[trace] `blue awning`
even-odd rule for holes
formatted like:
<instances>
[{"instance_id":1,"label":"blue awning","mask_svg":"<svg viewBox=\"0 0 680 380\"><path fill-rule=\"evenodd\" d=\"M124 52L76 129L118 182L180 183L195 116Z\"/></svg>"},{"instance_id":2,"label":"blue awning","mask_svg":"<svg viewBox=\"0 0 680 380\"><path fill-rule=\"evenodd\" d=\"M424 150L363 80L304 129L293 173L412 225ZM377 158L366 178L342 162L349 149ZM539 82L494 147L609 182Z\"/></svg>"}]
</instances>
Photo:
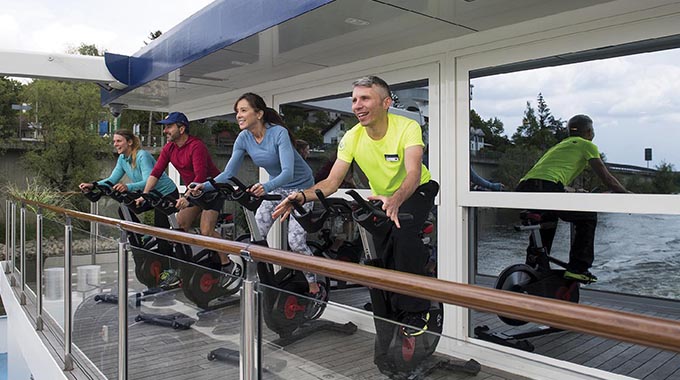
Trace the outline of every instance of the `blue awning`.
<instances>
[{"instance_id":1,"label":"blue awning","mask_svg":"<svg viewBox=\"0 0 680 380\"><path fill-rule=\"evenodd\" d=\"M190 17L132 56L105 53L105 61L108 69L117 80L129 86L123 90L102 90L101 98L104 105L113 102L119 97L151 81L246 38L334 1L335 0L298 0L292 1L270 0L217 0Z\"/></svg>"}]
</instances>

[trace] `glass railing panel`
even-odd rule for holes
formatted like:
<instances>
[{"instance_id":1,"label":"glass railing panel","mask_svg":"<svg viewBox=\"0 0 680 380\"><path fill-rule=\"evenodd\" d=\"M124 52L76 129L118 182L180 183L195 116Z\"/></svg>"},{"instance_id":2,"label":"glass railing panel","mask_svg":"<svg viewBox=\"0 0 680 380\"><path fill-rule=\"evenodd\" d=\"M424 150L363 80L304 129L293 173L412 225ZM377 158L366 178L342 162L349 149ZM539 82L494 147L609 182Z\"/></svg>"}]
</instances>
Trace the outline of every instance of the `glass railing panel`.
<instances>
[{"instance_id":1,"label":"glass railing panel","mask_svg":"<svg viewBox=\"0 0 680 380\"><path fill-rule=\"evenodd\" d=\"M46 215L43 221L43 238L42 245L44 272L43 306L45 312L50 318L56 322L58 326L63 332L64 312L64 225L62 221L54 219L54 215ZM59 336L64 333L57 331L56 335Z\"/></svg>"},{"instance_id":2,"label":"glass railing panel","mask_svg":"<svg viewBox=\"0 0 680 380\"><path fill-rule=\"evenodd\" d=\"M118 305L112 298L104 296L118 295L118 241L109 237L99 236L98 240L115 249L105 254L99 252L95 258L90 243L90 234L86 224L81 221L74 221L72 231L72 255L71 264L72 282L71 286L72 298L72 341L97 369L109 378L117 378L118 338ZM86 373L92 370L87 363L76 362Z\"/></svg>"},{"instance_id":3,"label":"glass railing panel","mask_svg":"<svg viewBox=\"0 0 680 380\"><path fill-rule=\"evenodd\" d=\"M10 239L12 242L12 252L10 252L10 258L13 253L14 257L13 263L14 267L17 274L17 281L19 278L18 276L21 271L21 262L20 239L20 218L21 202L15 201L12 208L10 208L11 219L12 223Z\"/></svg>"},{"instance_id":4,"label":"glass railing panel","mask_svg":"<svg viewBox=\"0 0 680 380\"><path fill-rule=\"evenodd\" d=\"M27 207L26 212L26 217L25 221L26 225L25 240L26 266L26 272L25 276L26 286L33 297L36 293L36 272L37 268L36 263L36 215L33 210L33 207Z\"/></svg>"},{"instance_id":5,"label":"glass railing panel","mask_svg":"<svg viewBox=\"0 0 680 380\"><path fill-rule=\"evenodd\" d=\"M219 260L216 254L207 252L202 258L203 248L175 245L174 254L184 260L168 257L167 252L145 237L132 239L129 276L128 321L128 377L132 379L183 378L199 379L239 378L240 315L238 291L241 283L240 278L227 275L215 269ZM176 278L173 282L166 279L166 273L169 279ZM201 266L193 262L199 261Z\"/></svg>"},{"instance_id":6,"label":"glass railing panel","mask_svg":"<svg viewBox=\"0 0 680 380\"><path fill-rule=\"evenodd\" d=\"M429 313L429 322L426 329L405 326L385 318L374 318L372 313L363 309L366 304L372 307L368 289L364 288L331 289L330 302L326 302L304 295L261 284L263 327L263 374L287 379L306 378L310 373L319 378L367 379L408 378L451 378L452 374L465 376L478 373L480 368L477 362L467 362L469 357L458 358L436 351L444 346L442 341L447 339L459 344L455 339L441 336L442 326L442 307L434 304ZM299 292L308 286L303 278L293 281L299 284ZM361 308L344 305L338 301L363 306ZM294 285L286 285L287 289L295 289ZM495 376L503 378L496 370Z\"/></svg>"}]
</instances>

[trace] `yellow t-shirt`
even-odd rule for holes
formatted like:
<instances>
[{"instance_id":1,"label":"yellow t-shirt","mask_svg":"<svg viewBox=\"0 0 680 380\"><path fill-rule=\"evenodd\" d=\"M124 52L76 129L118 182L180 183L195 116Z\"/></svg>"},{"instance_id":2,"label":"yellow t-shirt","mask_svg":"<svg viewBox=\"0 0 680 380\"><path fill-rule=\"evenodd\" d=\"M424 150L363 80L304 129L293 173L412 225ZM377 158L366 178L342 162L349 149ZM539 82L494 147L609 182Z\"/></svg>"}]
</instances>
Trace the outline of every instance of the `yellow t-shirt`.
<instances>
[{"instance_id":1,"label":"yellow t-shirt","mask_svg":"<svg viewBox=\"0 0 680 380\"><path fill-rule=\"evenodd\" d=\"M373 194L389 196L399 189L406 176L406 170L404 162L404 150L409 147L419 145L424 147L421 128L414 120L398 115L388 114L388 126L386 135L381 140L374 140L369 137L365 128L361 124L357 124L344 135L338 147L338 159L350 163L354 160L366 175ZM420 184L427 183L431 178L431 174L422 163Z\"/></svg>"},{"instance_id":2,"label":"yellow t-shirt","mask_svg":"<svg viewBox=\"0 0 680 380\"><path fill-rule=\"evenodd\" d=\"M589 160L595 158L600 158L599 152L597 146L590 141L576 136L566 138L548 150L521 180L536 179L546 180L568 186L585 168L588 164Z\"/></svg>"}]
</instances>

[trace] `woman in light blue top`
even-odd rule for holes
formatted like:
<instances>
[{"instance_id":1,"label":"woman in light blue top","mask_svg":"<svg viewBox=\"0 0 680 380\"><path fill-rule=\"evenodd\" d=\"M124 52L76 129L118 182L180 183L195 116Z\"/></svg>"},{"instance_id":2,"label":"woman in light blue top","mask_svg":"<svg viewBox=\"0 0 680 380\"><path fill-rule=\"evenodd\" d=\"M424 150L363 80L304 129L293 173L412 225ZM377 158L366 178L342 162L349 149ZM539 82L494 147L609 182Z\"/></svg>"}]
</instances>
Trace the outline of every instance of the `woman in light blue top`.
<instances>
[{"instance_id":1,"label":"woman in light blue top","mask_svg":"<svg viewBox=\"0 0 680 380\"><path fill-rule=\"evenodd\" d=\"M223 172L214 179L218 182L226 182L237 173L246 154L250 156L254 164L266 170L269 175L269 180L262 184L258 183L252 186L248 190L256 196L267 194L280 194L284 200L290 194L311 187L314 183L312 170L295 149L293 136L285 126L281 116L274 110L267 107L263 99L258 94L246 93L239 98L234 106L241 131L235 142L232 155ZM306 232L295 219L289 221L288 241L291 251L311 256L312 252L306 243ZM263 201L256 213L257 226L262 235L266 236L274 221L272 214L275 207L280 201ZM320 291L314 274L306 273L310 293L315 294ZM194 191L213 190L209 182L196 185ZM307 203L302 206L311 211L312 203Z\"/></svg>"},{"instance_id":2,"label":"woman in light blue top","mask_svg":"<svg viewBox=\"0 0 680 380\"><path fill-rule=\"evenodd\" d=\"M142 191L151 172L156 162L152 155L147 151L140 149L140 139L130 131L125 129L119 129L114 132L113 139L113 145L119 155L116 165L112 172L108 178L96 182L108 186L107 182L113 184L113 189L122 192ZM170 195L177 199L179 195L177 188L170 178L164 172L155 188L164 195ZM166 215L160 212L156 211L154 215L154 226L160 227L169 228L169 223ZM93 187L93 183L81 183L79 186L82 191L88 191ZM130 182L126 184L118 183L123 177L126 174Z\"/></svg>"}]
</instances>

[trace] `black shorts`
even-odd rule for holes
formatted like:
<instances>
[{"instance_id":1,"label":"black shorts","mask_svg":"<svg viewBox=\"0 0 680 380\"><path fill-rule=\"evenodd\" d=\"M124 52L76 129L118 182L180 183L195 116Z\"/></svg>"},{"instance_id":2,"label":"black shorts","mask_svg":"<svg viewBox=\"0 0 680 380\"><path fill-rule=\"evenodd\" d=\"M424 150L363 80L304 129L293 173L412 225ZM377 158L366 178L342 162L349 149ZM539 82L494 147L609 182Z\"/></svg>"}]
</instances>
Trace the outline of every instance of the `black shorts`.
<instances>
[{"instance_id":1,"label":"black shorts","mask_svg":"<svg viewBox=\"0 0 680 380\"><path fill-rule=\"evenodd\" d=\"M224 203L224 199L221 197L216 197L215 199L209 202L208 201L205 208L204 206L204 210L206 210L217 211L218 213L222 211L222 208Z\"/></svg>"}]
</instances>

